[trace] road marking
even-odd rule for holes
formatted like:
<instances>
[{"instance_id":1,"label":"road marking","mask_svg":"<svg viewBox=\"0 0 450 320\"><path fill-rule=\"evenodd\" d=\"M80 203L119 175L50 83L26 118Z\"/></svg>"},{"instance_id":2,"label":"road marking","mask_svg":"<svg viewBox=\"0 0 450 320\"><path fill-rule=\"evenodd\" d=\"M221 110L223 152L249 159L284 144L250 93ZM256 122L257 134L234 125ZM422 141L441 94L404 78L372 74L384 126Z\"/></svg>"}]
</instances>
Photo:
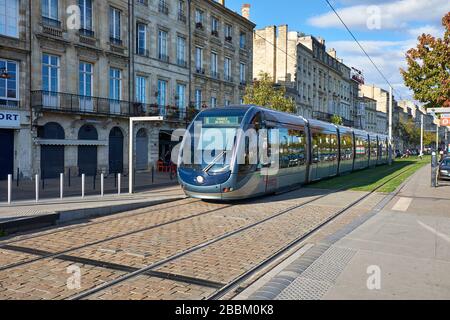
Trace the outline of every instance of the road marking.
<instances>
[{"instance_id":1,"label":"road marking","mask_svg":"<svg viewBox=\"0 0 450 320\"><path fill-rule=\"evenodd\" d=\"M417 219L417 223L421 226L427 230L431 232L442 239L450 243L450 237L445 234L442 233L436 230L430 226L429 226L422 222L418 220Z\"/></svg>"},{"instance_id":2,"label":"road marking","mask_svg":"<svg viewBox=\"0 0 450 320\"><path fill-rule=\"evenodd\" d=\"M392 210L406 212L411 204L413 199L411 198L405 198L401 197L393 207Z\"/></svg>"}]
</instances>

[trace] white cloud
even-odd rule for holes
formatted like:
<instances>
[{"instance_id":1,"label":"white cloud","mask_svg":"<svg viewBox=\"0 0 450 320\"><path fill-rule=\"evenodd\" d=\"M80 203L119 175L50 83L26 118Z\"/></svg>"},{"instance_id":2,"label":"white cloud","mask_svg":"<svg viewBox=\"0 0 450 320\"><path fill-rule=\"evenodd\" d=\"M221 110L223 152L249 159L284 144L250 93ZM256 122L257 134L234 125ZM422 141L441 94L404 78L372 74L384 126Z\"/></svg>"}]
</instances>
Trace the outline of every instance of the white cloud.
<instances>
[{"instance_id":1,"label":"white cloud","mask_svg":"<svg viewBox=\"0 0 450 320\"><path fill-rule=\"evenodd\" d=\"M397 94L397 99L403 98L412 99L412 93L403 83L403 79L400 73L400 68L406 68L405 52L416 44L416 39L401 41L360 41L361 44L377 66L393 86ZM388 89L388 85L359 47L354 41L332 41L327 44L327 48L335 48L339 58L343 59L345 64L351 67L354 67L363 71L366 79L366 83L374 84L383 88Z\"/></svg>"},{"instance_id":2,"label":"white cloud","mask_svg":"<svg viewBox=\"0 0 450 320\"><path fill-rule=\"evenodd\" d=\"M426 34L430 34L433 36L437 37L441 37L445 33L444 32L443 28L439 26L429 25L426 25L408 30L408 33L412 36L416 38L421 35L425 33Z\"/></svg>"},{"instance_id":3,"label":"white cloud","mask_svg":"<svg viewBox=\"0 0 450 320\"><path fill-rule=\"evenodd\" d=\"M379 22L379 29L403 29L407 28L411 22L422 22L438 24L446 12L450 11L450 2L447 0L399 0L395 1L379 3L378 1L365 1L364 4L353 5L337 10L344 22L351 28L368 29L368 23L373 26L372 22ZM315 27L329 28L333 27L343 28L342 24L336 16L331 10L330 12L310 18L308 22ZM357 1L348 0L343 2L351 4Z\"/></svg>"}]
</instances>

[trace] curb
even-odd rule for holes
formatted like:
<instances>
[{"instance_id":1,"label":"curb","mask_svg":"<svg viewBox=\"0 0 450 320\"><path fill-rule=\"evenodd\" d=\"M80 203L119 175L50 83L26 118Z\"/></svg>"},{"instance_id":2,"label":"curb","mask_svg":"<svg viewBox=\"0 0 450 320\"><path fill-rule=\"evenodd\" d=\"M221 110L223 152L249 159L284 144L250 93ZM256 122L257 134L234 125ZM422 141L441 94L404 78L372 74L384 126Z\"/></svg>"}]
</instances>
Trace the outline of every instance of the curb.
<instances>
[{"instance_id":1,"label":"curb","mask_svg":"<svg viewBox=\"0 0 450 320\"><path fill-rule=\"evenodd\" d=\"M14 233L34 230L46 227L58 225L80 220L111 215L119 213L143 208L171 202L186 198L183 196L167 199L146 201L124 204L90 208L68 210L64 211L57 211L46 213L41 215L21 218L0 222L0 232L10 235Z\"/></svg>"}]
</instances>

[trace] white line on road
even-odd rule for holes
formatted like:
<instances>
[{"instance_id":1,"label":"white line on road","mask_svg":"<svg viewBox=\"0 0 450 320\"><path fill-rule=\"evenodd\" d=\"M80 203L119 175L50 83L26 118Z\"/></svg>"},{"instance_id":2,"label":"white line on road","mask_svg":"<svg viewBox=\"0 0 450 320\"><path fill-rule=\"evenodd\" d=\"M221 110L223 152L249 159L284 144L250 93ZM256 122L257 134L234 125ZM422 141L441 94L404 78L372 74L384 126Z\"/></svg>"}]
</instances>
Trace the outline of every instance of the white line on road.
<instances>
[{"instance_id":1,"label":"white line on road","mask_svg":"<svg viewBox=\"0 0 450 320\"><path fill-rule=\"evenodd\" d=\"M445 234L442 233L436 230L430 226L429 226L422 222L418 220L417 219L417 223L421 226L427 230L431 232L442 239L450 243L450 237Z\"/></svg>"},{"instance_id":2,"label":"white line on road","mask_svg":"<svg viewBox=\"0 0 450 320\"><path fill-rule=\"evenodd\" d=\"M413 199L411 198L407 198L401 197L393 207L392 210L406 212L411 204Z\"/></svg>"}]
</instances>

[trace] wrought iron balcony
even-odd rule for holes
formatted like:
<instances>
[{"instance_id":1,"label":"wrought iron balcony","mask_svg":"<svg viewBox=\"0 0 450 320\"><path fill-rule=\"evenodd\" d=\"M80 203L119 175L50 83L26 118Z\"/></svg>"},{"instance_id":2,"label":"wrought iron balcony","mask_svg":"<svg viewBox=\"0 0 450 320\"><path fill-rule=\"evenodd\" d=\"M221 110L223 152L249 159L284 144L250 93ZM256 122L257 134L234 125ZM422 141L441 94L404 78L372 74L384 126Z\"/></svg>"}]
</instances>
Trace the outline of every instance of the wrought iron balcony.
<instances>
[{"instance_id":1,"label":"wrought iron balcony","mask_svg":"<svg viewBox=\"0 0 450 320\"><path fill-rule=\"evenodd\" d=\"M158 59L161 61L165 62L169 62L169 56L165 54L159 53L158 55Z\"/></svg>"},{"instance_id":2,"label":"wrought iron balcony","mask_svg":"<svg viewBox=\"0 0 450 320\"><path fill-rule=\"evenodd\" d=\"M183 67L187 67L187 61L183 59L177 59L177 65Z\"/></svg>"},{"instance_id":3,"label":"wrought iron balcony","mask_svg":"<svg viewBox=\"0 0 450 320\"><path fill-rule=\"evenodd\" d=\"M216 79L220 79L220 74L216 71L211 70L210 74L211 78Z\"/></svg>"},{"instance_id":4,"label":"wrought iron balcony","mask_svg":"<svg viewBox=\"0 0 450 320\"><path fill-rule=\"evenodd\" d=\"M204 30L203 23L201 22L197 22L195 26L196 28L196 29L204 31L202 30Z\"/></svg>"},{"instance_id":5,"label":"wrought iron balcony","mask_svg":"<svg viewBox=\"0 0 450 320\"><path fill-rule=\"evenodd\" d=\"M95 35L94 31L93 31L89 29L86 29L82 28L80 29L79 30L79 35L80 35L93 38L95 37Z\"/></svg>"},{"instance_id":6,"label":"wrought iron balcony","mask_svg":"<svg viewBox=\"0 0 450 320\"><path fill-rule=\"evenodd\" d=\"M118 100L105 98L93 97L64 93L39 90L31 92L32 108L37 111L57 112L79 114L84 114L110 116L122 117L141 116L163 116L165 120L169 121L182 122L188 121L192 119L190 108L180 108L173 106L160 106L156 104L148 104L137 102Z\"/></svg>"},{"instance_id":7,"label":"wrought iron balcony","mask_svg":"<svg viewBox=\"0 0 450 320\"><path fill-rule=\"evenodd\" d=\"M40 90L31 92L31 104L32 108L41 111L50 111L81 114L93 114L113 116L137 116L144 115L143 110L133 102L104 98L85 96L73 94Z\"/></svg>"},{"instance_id":8,"label":"wrought iron balcony","mask_svg":"<svg viewBox=\"0 0 450 320\"><path fill-rule=\"evenodd\" d=\"M224 80L228 82L233 82L233 77L229 74L225 74L224 76Z\"/></svg>"},{"instance_id":9,"label":"wrought iron balcony","mask_svg":"<svg viewBox=\"0 0 450 320\"><path fill-rule=\"evenodd\" d=\"M61 21L54 19L42 16L42 23L46 26L52 27L55 28L61 28Z\"/></svg>"},{"instance_id":10,"label":"wrought iron balcony","mask_svg":"<svg viewBox=\"0 0 450 320\"><path fill-rule=\"evenodd\" d=\"M149 57L149 50L144 48L137 48L136 50L136 54L142 56Z\"/></svg>"},{"instance_id":11,"label":"wrought iron balcony","mask_svg":"<svg viewBox=\"0 0 450 320\"><path fill-rule=\"evenodd\" d=\"M117 46L122 46L123 42L121 39L113 37L114 36L110 36L110 43Z\"/></svg>"}]
</instances>

